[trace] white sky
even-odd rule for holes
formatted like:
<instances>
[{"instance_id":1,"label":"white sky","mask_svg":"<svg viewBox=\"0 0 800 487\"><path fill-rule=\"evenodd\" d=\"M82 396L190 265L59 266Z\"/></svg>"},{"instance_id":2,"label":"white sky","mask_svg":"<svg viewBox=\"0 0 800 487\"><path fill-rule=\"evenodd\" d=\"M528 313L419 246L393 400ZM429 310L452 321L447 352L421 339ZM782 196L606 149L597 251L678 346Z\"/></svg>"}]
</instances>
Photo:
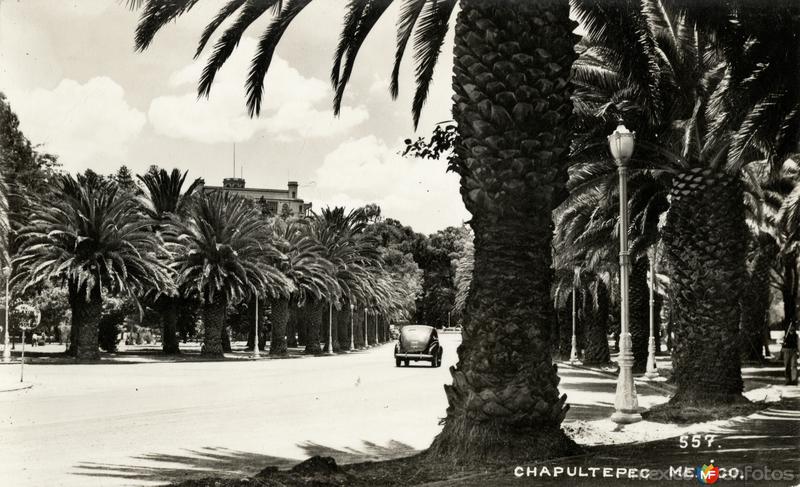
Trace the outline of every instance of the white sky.
<instances>
[{"instance_id":1,"label":"white sky","mask_svg":"<svg viewBox=\"0 0 800 487\"><path fill-rule=\"evenodd\" d=\"M0 87L19 116L22 129L32 142L57 155L67 171L81 171L88 167L105 174L125 163L137 174L153 164L190 170L190 177L203 177L208 184L217 184L232 173L232 144L236 142L237 160L250 187L284 187L288 178L300 181L300 196L319 208L329 204L358 205L376 201L387 215L426 233L460 223L468 217L458 192L458 176L445 172L446 162L409 159L397 156L404 138L415 137L410 112L413 85L411 52L406 54L399 100L392 101L387 91L394 54L395 28L399 1L385 13L361 50L349 86L341 118L332 117L329 75L333 51L341 26L344 2L314 2L295 20L278 49L267 79L266 106L260 119L249 120L244 109L244 79L256 40L267 24L267 16L252 27L218 76L209 100L196 101L196 81L212 43L198 62L192 60L200 32L222 2L205 0L177 22L164 27L146 53L133 53L133 36L138 14L127 9L123 0L0 0ZM451 119L449 80L452 68L452 32L451 28L420 125L419 135L427 135L436 122Z\"/></svg>"}]
</instances>

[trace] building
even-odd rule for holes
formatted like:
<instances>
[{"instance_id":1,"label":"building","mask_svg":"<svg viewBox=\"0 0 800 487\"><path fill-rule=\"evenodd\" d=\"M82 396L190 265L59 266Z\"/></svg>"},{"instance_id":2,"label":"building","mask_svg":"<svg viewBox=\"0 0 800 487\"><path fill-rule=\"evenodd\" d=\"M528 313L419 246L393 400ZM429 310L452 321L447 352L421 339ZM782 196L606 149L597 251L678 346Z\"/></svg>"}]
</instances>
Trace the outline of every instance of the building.
<instances>
[{"instance_id":1,"label":"building","mask_svg":"<svg viewBox=\"0 0 800 487\"><path fill-rule=\"evenodd\" d=\"M280 215L284 214L288 211L292 215L297 216L310 214L312 205L299 198L298 189L298 182L294 181L289 181L286 189L248 188L245 185L245 179L241 178L232 177L223 179L223 186L210 186L204 185L203 190L207 192L218 191L227 191L238 195L261 203L272 215Z\"/></svg>"}]
</instances>

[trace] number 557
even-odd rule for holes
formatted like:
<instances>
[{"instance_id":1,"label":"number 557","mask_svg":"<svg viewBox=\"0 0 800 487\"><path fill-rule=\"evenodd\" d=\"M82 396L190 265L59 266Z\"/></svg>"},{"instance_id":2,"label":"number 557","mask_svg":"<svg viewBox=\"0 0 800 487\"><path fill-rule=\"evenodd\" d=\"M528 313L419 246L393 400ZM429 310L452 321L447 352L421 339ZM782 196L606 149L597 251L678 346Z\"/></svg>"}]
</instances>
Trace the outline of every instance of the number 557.
<instances>
[{"instance_id":1,"label":"number 557","mask_svg":"<svg viewBox=\"0 0 800 487\"><path fill-rule=\"evenodd\" d=\"M717 435L702 435L696 434L694 435L683 435L679 437L679 448L684 449L689 447L696 448L700 448L703 443L705 443L707 447L710 447L714 441Z\"/></svg>"}]
</instances>

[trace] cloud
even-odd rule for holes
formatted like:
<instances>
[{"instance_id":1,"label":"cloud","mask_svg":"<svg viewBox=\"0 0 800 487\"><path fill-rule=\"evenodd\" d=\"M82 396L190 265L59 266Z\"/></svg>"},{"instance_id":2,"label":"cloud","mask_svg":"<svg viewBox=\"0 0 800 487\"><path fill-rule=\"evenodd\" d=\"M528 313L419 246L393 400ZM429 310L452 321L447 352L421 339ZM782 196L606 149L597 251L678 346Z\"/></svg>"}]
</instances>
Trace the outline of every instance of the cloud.
<instances>
[{"instance_id":1,"label":"cloud","mask_svg":"<svg viewBox=\"0 0 800 487\"><path fill-rule=\"evenodd\" d=\"M100 158L118 159L126 154L128 146L139 133L146 122L146 117L142 112L128 105L123 88L113 80L105 76L93 78L82 84L70 79L64 79L52 90L38 89L28 92L10 92L9 97L13 110L19 115L21 128L34 144L42 143L45 151L58 155L63 164L75 169L88 167L88 162Z\"/></svg>"},{"instance_id":2,"label":"cloud","mask_svg":"<svg viewBox=\"0 0 800 487\"><path fill-rule=\"evenodd\" d=\"M317 169L315 195L312 199L316 208L339 205L350 208L373 202L380 204L384 216L397 219L406 224L410 224L418 231L430 233L450 225L458 225L469 217L459 195L459 177L453 173L446 173L446 162L403 157L398 154L398 148L392 148L371 134L359 139L346 141L325 157L322 166Z\"/></svg>"},{"instance_id":3,"label":"cloud","mask_svg":"<svg viewBox=\"0 0 800 487\"><path fill-rule=\"evenodd\" d=\"M208 143L245 141L257 135L265 134L286 141L309 137L326 137L343 133L367 120L370 114L363 105L354 107L344 106L339 117L334 117L330 108L331 94L327 83L315 78L306 78L277 55L273 60L265 84L266 88L261 117L252 119L248 116L245 107L244 75L249 71L250 58L256 47L256 41L246 36L216 78L209 99L196 97L196 85L204 66L204 61L198 60L173 73L169 79L169 86L182 90L181 94L157 97L151 103L148 114L155 131L166 136Z\"/></svg>"}]
</instances>

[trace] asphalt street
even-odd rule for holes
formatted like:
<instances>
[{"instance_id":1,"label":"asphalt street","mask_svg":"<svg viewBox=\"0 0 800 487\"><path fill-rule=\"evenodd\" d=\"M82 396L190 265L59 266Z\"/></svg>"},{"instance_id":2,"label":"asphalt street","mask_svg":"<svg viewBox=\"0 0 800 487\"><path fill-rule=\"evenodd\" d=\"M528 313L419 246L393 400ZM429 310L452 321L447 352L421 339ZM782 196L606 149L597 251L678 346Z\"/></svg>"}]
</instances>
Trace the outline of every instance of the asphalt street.
<instances>
[{"instance_id":1,"label":"asphalt street","mask_svg":"<svg viewBox=\"0 0 800 487\"><path fill-rule=\"evenodd\" d=\"M407 455L427 447L440 429L439 421L447 407L442 385L451 381L447 368L455 362L460 334L440 334L445 351L441 368L432 368L426 363L396 369L392 355L393 343L338 356L253 361L26 365L25 377L32 389L0 393L0 485L18 486L64 485L71 486L156 484L215 472L243 476L254 474L267 465L288 466L315 454L332 455L340 462L375 460ZM594 372L564 367L560 369L562 391L567 391L572 408L567 420L590 419L610 415L613 405L614 379ZM0 365L0 385L18 381L19 366ZM640 402L645 405L664 398L644 388L640 393Z\"/></svg>"}]
</instances>

